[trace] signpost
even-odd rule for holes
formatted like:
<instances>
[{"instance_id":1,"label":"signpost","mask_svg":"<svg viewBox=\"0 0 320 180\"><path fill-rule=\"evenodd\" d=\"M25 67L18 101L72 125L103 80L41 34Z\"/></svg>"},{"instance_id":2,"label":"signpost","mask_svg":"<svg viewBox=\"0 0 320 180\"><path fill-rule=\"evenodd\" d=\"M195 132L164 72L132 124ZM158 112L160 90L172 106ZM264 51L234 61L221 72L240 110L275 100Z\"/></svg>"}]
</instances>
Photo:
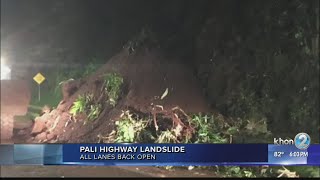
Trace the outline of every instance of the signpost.
<instances>
[{"instance_id":1,"label":"signpost","mask_svg":"<svg viewBox=\"0 0 320 180\"><path fill-rule=\"evenodd\" d=\"M33 79L38 85L38 99L40 102L40 97L41 93L40 88L41 82L42 84L45 80L45 77L40 73L36 74L33 78Z\"/></svg>"}]
</instances>

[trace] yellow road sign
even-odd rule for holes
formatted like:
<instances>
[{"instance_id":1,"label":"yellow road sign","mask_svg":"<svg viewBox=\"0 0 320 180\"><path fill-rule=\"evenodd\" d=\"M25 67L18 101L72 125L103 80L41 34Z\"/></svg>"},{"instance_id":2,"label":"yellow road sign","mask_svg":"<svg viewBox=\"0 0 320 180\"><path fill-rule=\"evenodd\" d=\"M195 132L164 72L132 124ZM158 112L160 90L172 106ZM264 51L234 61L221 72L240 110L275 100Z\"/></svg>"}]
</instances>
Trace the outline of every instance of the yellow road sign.
<instances>
[{"instance_id":1,"label":"yellow road sign","mask_svg":"<svg viewBox=\"0 0 320 180\"><path fill-rule=\"evenodd\" d=\"M34 80L34 81L40 85L40 84L44 82L45 78L41 73L36 74L33 78Z\"/></svg>"}]
</instances>

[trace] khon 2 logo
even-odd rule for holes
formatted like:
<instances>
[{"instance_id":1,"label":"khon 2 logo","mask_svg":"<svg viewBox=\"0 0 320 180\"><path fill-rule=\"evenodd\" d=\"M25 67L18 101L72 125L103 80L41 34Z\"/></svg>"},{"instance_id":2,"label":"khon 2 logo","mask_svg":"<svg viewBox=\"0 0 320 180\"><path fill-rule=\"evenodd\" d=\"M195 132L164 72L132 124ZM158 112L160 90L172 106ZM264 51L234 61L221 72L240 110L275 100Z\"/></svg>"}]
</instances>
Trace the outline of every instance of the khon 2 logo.
<instances>
[{"instance_id":1,"label":"khon 2 logo","mask_svg":"<svg viewBox=\"0 0 320 180\"><path fill-rule=\"evenodd\" d=\"M311 139L309 135L306 133L300 133L295 136L294 140L290 139L274 138L274 144L277 145L292 145L294 144L297 148L301 150L305 150L309 147L311 143Z\"/></svg>"},{"instance_id":2,"label":"khon 2 logo","mask_svg":"<svg viewBox=\"0 0 320 180\"><path fill-rule=\"evenodd\" d=\"M303 150L307 149L310 145L311 143L311 139L309 135L305 133L300 133L296 135L295 138L295 146L299 149Z\"/></svg>"}]
</instances>

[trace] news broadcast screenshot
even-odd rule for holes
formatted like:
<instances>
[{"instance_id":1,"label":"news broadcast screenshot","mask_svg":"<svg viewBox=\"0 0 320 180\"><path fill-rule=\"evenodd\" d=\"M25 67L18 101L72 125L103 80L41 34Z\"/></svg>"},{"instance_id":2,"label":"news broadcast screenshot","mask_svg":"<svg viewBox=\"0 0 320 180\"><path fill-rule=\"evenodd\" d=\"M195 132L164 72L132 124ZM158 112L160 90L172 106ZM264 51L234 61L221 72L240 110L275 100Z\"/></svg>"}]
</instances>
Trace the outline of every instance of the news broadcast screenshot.
<instances>
[{"instance_id":1,"label":"news broadcast screenshot","mask_svg":"<svg viewBox=\"0 0 320 180\"><path fill-rule=\"evenodd\" d=\"M1 111L0 178L33 178L42 177L69 178L73 177L100 178L217 178L320 178L319 72L320 68L319 47L319 0L270 0L264 1L246 0L24 0L1 0Z\"/></svg>"}]
</instances>

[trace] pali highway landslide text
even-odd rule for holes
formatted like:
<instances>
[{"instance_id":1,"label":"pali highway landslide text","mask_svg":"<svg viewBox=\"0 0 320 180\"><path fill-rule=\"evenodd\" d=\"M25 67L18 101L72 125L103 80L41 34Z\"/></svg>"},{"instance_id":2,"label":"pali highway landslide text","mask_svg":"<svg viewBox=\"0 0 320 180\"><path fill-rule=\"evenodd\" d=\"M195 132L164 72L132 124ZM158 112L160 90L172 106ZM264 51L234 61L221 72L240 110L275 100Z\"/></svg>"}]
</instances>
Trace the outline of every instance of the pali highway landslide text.
<instances>
[{"instance_id":1,"label":"pali highway landslide text","mask_svg":"<svg viewBox=\"0 0 320 180\"><path fill-rule=\"evenodd\" d=\"M80 153L139 153L184 153L186 152L185 147L186 146L143 146L145 147L139 146L125 146L122 145L118 146L80 146Z\"/></svg>"}]
</instances>

